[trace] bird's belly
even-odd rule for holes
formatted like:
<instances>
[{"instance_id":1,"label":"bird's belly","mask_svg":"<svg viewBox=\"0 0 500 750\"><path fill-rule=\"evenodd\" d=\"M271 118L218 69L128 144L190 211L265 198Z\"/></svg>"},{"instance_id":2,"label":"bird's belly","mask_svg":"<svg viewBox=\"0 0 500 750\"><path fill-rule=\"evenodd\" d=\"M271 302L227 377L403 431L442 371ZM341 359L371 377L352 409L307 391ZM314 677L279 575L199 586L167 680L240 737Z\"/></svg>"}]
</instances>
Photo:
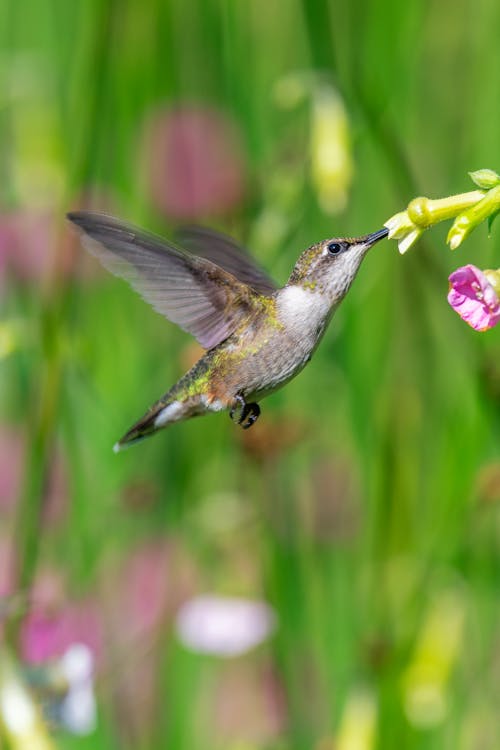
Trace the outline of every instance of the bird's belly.
<instances>
[{"instance_id":1,"label":"bird's belly","mask_svg":"<svg viewBox=\"0 0 500 750\"><path fill-rule=\"evenodd\" d=\"M290 340L284 341L279 338L270 341L244 363L240 391L247 401L257 401L272 393L286 384L302 370L309 360L315 347L316 342L307 338L299 340Z\"/></svg>"}]
</instances>

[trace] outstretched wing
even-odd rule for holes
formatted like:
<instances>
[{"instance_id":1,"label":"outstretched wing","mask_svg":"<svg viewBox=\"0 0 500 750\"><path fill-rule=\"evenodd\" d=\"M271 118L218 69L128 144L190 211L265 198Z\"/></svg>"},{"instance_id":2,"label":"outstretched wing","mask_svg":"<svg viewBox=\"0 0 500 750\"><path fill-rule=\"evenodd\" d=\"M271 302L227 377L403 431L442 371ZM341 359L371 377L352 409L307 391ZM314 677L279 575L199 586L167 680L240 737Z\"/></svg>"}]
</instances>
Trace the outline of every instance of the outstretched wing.
<instances>
[{"instance_id":1,"label":"outstretched wing","mask_svg":"<svg viewBox=\"0 0 500 750\"><path fill-rule=\"evenodd\" d=\"M125 279L160 313L194 336L204 348L210 349L228 337L247 316L251 315L261 307L263 300L254 290L208 259L189 254L170 242L164 241L108 215L87 211L76 211L68 214L68 218L84 232L83 244L111 272Z\"/></svg>"},{"instance_id":2,"label":"outstretched wing","mask_svg":"<svg viewBox=\"0 0 500 750\"><path fill-rule=\"evenodd\" d=\"M264 270L260 268L248 252L230 237L211 229L195 226L187 226L179 229L176 235L180 245L197 255L206 258L232 274L242 282L248 285L258 292L265 295L271 295L276 291L277 286Z\"/></svg>"}]
</instances>

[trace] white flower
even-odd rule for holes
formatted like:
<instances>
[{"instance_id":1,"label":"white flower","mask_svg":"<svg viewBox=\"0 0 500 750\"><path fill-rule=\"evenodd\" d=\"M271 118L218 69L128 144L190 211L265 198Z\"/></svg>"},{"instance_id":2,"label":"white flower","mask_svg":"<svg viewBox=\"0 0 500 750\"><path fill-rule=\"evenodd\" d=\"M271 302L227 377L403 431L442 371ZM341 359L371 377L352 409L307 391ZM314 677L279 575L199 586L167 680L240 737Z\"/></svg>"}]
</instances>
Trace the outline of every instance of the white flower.
<instances>
[{"instance_id":1,"label":"white flower","mask_svg":"<svg viewBox=\"0 0 500 750\"><path fill-rule=\"evenodd\" d=\"M94 731L97 721L97 714L93 683L94 659L92 652L85 644L75 643L69 647L61 658L58 666L61 674L67 682L68 689L58 708L60 721L65 728L73 734L80 735L86 735Z\"/></svg>"},{"instance_id":2,"label":"white flower","mask_svg":"<svg viewBox=\"0 0 500 750\"><path fill-rule=\"evenodd\" d=\"M414 224L408 215L406 210L395 215L385 222L385 226L389 229L388 239L394 239L398 240L398 247L400 254L404 254L419 238L423 232L423 229Z\"/></svg>"},{"instance_id":3,"label":"white flower","mask_svg":"<svg viewBox=\"0 0 500 750\"><path fill-rule=\"evenodd\" d=\"M179 639L188 648L197 652L226 657L238 656L250 650L265 640L272 632L276 625L276 618L272 609L266 603L234 597L225 597L206 594L191 599L180 608L176 620L176 627Z\"/></svg>"}]
</instances>

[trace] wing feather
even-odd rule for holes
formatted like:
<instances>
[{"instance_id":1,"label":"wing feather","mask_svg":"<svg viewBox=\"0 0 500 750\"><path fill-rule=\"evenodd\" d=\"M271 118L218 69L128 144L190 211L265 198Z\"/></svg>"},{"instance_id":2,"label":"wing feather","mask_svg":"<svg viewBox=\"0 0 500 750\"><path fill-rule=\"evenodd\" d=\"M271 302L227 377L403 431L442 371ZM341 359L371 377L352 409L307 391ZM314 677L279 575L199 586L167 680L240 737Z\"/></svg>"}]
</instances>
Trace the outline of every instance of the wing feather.
<instances>
[{"instance_id":1,"label":"wing feather","mask_svg":"<svg viewBox=\"0 0 500 750\"><path fill-rule=\"evenodd\" d=\"M179 229L176 235L180 245L195 254L213 262L261 294L268 296L272 295L277 289L277 285L257 263L247 250L230 237L213 229L196 226L187 226Z\"/></svg>"},{"instance_id":2,"label":"wing feather","mask_svg":"<svg viewBox=\"0 0 500 750\"><path fill-rule=\"evenodd\" d=\"M134 289L160 313L194 336L204 348L209 349L215 346L229 336L247 316L256 312L264 303L261 294L209 259L190 254L172 243L163 240L108 215L95 212L79 211L68 214L68 218L83 231L83 245L102 262L108 270L128 281Z\"/></svg>"}]
</instances>

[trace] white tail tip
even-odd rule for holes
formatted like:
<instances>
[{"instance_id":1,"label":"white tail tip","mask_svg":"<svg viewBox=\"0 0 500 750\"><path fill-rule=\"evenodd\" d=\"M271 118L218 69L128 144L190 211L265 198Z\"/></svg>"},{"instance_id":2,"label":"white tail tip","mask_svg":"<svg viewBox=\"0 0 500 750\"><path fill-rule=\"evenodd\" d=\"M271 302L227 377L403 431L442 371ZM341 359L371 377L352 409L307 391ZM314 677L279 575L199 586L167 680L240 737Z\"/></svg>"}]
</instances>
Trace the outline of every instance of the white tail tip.
<instances>
[{"instance_id":1,"label":"white tail tip","mask_svg":"<svg viewBox=\"0 0 500 750\"><path fill-rule=\"evenodd\" d=\"M115 453L119 453L122 449L122 445L118 442L116 442L113 447L113 452Z\"/></svg>"}]
</instances>

